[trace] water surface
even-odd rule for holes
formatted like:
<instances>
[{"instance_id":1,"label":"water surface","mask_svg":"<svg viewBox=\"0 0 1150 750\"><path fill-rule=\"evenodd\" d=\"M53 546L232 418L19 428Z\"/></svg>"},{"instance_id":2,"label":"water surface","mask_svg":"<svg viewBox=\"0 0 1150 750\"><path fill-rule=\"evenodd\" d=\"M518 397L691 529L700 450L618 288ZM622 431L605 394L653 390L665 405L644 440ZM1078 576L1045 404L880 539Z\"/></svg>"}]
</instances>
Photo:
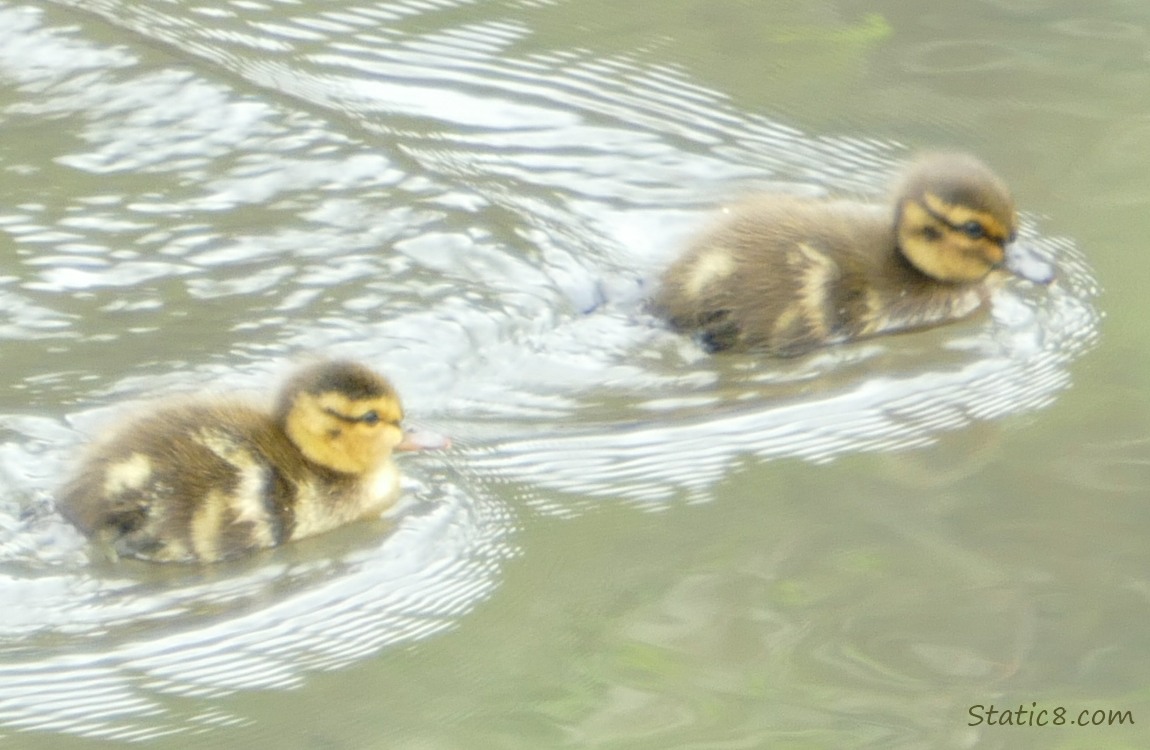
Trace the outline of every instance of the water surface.
<instances>
[{"instance_id":1,"label":"water surface","mask_svg":"<svg viewBox=\"0 0 1150 750\"><path fill-rule=\"evenodd\" d=\"M905 4L489 2L179 4L0 2L0 210L3 373L0 407L0 599L0 733L28 748L106 736L163 746L386 747L712 746L899 747L1139 746L1142 726L1049 730L970 726L969 706L988 704L1145 708L1145 496L1150 441L1142 370L1150 345L1136 320L1143 269L1131 245L1146 184L1138 144L1147 82L1147 14L1115 2L1084 11L1069 2L977 3L978 13ZM358 357L394 378L413 422L453 435L455 449L406 461L408 500L391 518L206 571L99 566L51 509L51 490L86 438L128 401L205 388L263 391L296 360L318 354ZM992 315L955 326L771 363L750 355L712 357L659 327L641 307L651 277L724 200L752 188L876 197L914 147L943 144L977 150L1017 189L1027 242L1060 270L1053 288L1014 284L997 297Z\"/></svg>"}]
</instances>

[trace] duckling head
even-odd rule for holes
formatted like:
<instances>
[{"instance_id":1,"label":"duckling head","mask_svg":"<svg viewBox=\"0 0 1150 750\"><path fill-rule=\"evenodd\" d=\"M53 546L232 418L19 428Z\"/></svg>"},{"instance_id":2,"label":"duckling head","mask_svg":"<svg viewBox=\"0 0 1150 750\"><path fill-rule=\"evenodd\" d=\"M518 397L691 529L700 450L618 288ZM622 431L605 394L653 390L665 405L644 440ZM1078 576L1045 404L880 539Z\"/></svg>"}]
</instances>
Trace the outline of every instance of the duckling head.
<instances>
[{"instance_id":1,"label":"duckling head","mask_svg":"<svg viewBox=\"0 0 1150 750\"><path fill-rule=\"evenodd\" d=\"M895 224L899 249L909 262L921 272L939 281L949 283L976 283L1006 262L1006 246L1014 240L1017 229L1017 218L1012 196L1004 183L979 160L969 155L941 153L924 156L912 164L903 178L896 202Z\"/></svg>"},{"instance_id":2,"label":"duckling head","mask_svg":"<svg viewBox=\"0 0 1150 750\"><path fill-rule=\"evenodd\" d=\"M362 365L346 361L329 361L312 365L293 376L282 389L276 410L276 418L288 437L309 461L340 473L362 476L388 462L392 451L400 447L404 439L402 426L403 410L397 394L388 380Z\"/></svg>"}]
</instances>

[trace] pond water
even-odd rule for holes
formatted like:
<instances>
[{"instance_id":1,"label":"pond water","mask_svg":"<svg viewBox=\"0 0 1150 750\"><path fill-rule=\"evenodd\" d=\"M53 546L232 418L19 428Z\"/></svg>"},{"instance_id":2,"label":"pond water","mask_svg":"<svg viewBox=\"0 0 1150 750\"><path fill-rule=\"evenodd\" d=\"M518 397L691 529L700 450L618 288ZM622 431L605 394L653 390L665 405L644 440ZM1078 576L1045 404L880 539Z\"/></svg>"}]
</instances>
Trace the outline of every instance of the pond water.
<instances>
[{"instance_id":1,"label":"pond water","mask_svg":"<svg viewBox=\"0 0 1150 750\"><path fill-rule=\"evenodd\" d=\"M345 748L625 747L1134 748L1150 743L1150 511L1150 332L1141 315L1149 274L1136 243L1150 195L1150 9L1132 1L988 0L931 9L909 2L508 0L142 2L0 2L0 741L21 748L84 746L109 737L154 747ZM997 294L992 315L942 329L847 346L780 363L751 355L710 356L652 321L641 304L652 277L727 198L762 187L876 196L915 148L942 145L978 152L1012 185L1024 214L1022 241L1059 270L1049 289L1018 282ZM146 398L207 389L263 393L295 363L316 355L353 356L389 374L403 395L410 422L452 436L453 449L404 458L405 502L386 518L233 563L204 569L99 564L52 508L52 492L83 444L122 407ZM1126 725L1017 727L974 721L992 706L1016 711L1130 711Z\"/></svg>"}]
</instances>

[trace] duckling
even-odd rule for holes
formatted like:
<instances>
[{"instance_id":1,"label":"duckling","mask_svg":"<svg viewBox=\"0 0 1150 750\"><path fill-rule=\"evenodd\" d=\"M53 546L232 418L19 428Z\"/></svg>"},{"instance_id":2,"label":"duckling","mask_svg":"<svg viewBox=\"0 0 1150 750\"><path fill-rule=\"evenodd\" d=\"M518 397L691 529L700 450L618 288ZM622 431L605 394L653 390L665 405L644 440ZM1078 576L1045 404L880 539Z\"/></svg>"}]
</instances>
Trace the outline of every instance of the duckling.
<instances>
[{"instance_id":1,"label":"duckling","mask_svg":"<svg viewBox=\"0 0 1150 750\"><path fill-rule=\"evenodd\" d=\"M939 325L964 318L985 307L1006 266L1008 245L1015 239L1018 223L1013 198L1004 183L977 158L959 153L933 153L914 160L895 187L892 207L842 200L765 195L746 201L700 238L664 272L651 307L677 330L698 332L702 344L710 351L760 349L773 356L796 356L818 347L865 337ZM1010 271L1042 284L1050 281L1036 266L1031 275L1013 263Z\"/></svg>"},{"instance_id":2,"label":"duckling","mask_svg":"<svg viewBox=\"0 0 1150 750\"><path fill-rule=\"evenodd\" d=\"M112 555L162 562L216 562L327 531L355 520L377 516L392 504L399 493L400 475L391 452L429 447L405 440L402 405L390 381L361 365L345 361L325 361L304 368L285 382L271 414L235 400L197 400L165 405L123 426L93 448L57 497L61 514Z\"/></svg>"}]
</instances>

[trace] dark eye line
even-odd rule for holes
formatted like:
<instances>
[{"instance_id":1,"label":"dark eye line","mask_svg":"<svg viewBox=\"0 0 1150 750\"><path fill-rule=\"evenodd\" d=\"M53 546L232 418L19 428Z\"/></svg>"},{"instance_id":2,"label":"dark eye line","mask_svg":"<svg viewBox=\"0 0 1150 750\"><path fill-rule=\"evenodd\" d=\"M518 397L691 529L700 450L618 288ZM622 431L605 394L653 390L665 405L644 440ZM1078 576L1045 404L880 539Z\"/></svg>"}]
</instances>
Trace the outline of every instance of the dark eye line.
<instances>
[{"instance_id":1,"label":"dark eye line","mask_svg":"<svg viewBox=\"0 0 1150 750\"><path fill-rule=\"evenodd\" d=\"M982 224L974 220L970 220L962 224L959 228L964 234L973 239L980 239L988 234Z\"/></svg>"},{"instance_id":2,"label":"dark eye line","mask_svg":"<svg viewBox=\"0 0 1150 750\"><path fill-rule=\"evenodd\" d=\"M351 416L340 413L328 407L324 407L323 412L328 415L348 424L362 423L369 425L375 425L384 421L375 410L371 410L359 416ZM391 420L386 423L398 427L400 424L400 420Z\"/></svg>"},{"instance_id":3,"label":"dark eye line","mask_svg":"<svg viewBox=\"0 0 1150 750\"><path fill-rule=\"evenodd\" d=\"M976 220L969 220L960 225L957 225L933 210L926 203L919 202L919 206L925 210L927 214L953 231L960 232L973 239L989 238L993 241L1001 243L1002 239L991 234L986 230L985 226Z\"/></svg>"}]
</instances>

